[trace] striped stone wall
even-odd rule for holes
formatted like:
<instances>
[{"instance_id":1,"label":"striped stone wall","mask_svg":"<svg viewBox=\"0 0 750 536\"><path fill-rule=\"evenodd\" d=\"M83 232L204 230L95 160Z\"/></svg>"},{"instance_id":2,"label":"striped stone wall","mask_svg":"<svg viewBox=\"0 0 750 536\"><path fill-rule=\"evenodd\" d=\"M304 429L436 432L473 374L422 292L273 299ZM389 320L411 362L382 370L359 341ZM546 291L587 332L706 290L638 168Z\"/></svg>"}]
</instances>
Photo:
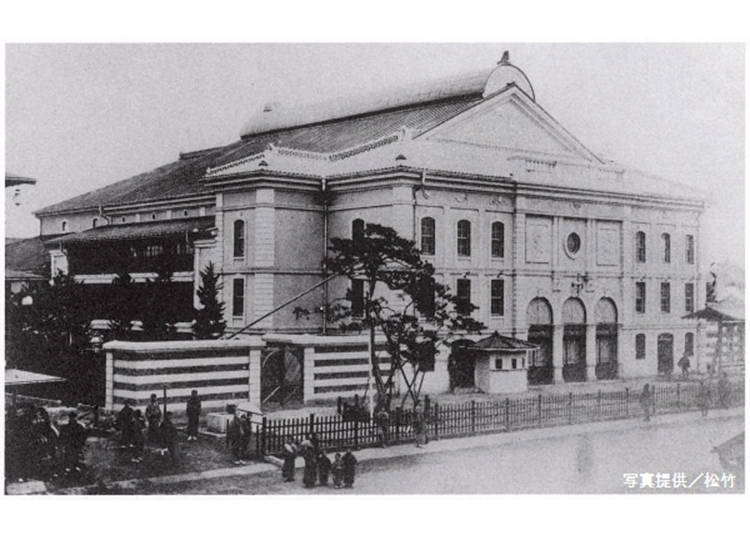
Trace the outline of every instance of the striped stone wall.
<instances>
[{"instance_id":1,"label":"striped stone wall","mask_svg":"<svg viewBox=\"0 0 750 536\"><path fill-rule=\"evenodd\" d=\"M260 353L265 344L259 337L250 337L239 340L139 342L112 341L104 345L106 360L106 409L119 410L126 401L133 407L144 408L151 393L156 393L160 400L166 387L167 404L176 412L184 411L185 402L193 389L198 391L204 409L222 408L229 403L251 402L259 405L260 389Z\"/></svg>"}]
</instances>

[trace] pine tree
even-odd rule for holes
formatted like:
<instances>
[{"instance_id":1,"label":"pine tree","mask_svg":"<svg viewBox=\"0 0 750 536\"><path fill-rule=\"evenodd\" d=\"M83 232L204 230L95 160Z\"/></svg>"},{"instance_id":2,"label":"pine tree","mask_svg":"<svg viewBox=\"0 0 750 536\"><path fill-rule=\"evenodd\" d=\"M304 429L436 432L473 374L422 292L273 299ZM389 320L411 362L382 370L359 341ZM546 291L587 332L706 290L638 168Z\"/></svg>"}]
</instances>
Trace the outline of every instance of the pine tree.
<instances>
[{"instance_id":1,"label":"pine tree","mask_svg":"<svg viewBox=\"0 0 750 536\"><path fill-rule=\"evenodd\" d=\"M201 279L201 284L197 291L197 295L202 308L195 309L195 322L193 328L196 338L201 339L217 339L222 335L225 329L226 325L224 318L225 303L219 300L219 295L222 288L220 281L220 275L215 272L214 265L211 261L200 273Z\"/></svg>"},{"instance_id":2,"label":"pine tree","mask_svg":"<svg viewBox=\"0 0 750 536\"><path fill-rule=\"evenodd\" d=\"M118 340L128 340L132 337L131 326L132 322L136 317L136 308L134 288L134 283L126 267L118 273L112 283L115 297L115 302L110 310L110 318L109 325L112 338Z\"/></svg>"},{"instance_id":3,"label":"pine tree","mask_svg":"<svg viewBox=\"0 0 750 536\"><path fill-rule=\"evenodd\" d=\"M158 261L157 272L157 279L146 281L146 302L140 313L144 339L150 341L168 340L175 337L176 332L174 324L176 314L172 309L171 291L173 287L171 283L173 270L168 258L164 256Z\"/></svg>"}]
</instances>

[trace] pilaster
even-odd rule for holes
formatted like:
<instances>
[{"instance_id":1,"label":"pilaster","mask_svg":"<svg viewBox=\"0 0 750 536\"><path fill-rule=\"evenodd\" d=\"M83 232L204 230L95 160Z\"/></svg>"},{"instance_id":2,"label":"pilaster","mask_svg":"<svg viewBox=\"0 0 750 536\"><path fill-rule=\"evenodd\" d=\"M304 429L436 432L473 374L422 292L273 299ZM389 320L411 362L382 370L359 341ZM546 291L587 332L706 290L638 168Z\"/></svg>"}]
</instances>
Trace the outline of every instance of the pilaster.
<instances>
[{"instance_id":1,"label":"pilaster","mask_svg":"<svg viewBox=\"0 0 750 536\"><path fill-rule=\"evenodd\" d=\"M553 364L554 384L563 383L563 344L564 326L561 324L555 324L553 330L553 343L552 358Z\"/></svg>"},{"instance_id":2,"label":"pilaster","mask_svg":"<svg viewBox=\"0 0 750 536\"><path fill-rule=\"evenodd\" d=\"M586 325L586 381L596 381L596 375L595 371L597 359L596 330L596 324L591 323Z\"/></svg>"}]
</instances>

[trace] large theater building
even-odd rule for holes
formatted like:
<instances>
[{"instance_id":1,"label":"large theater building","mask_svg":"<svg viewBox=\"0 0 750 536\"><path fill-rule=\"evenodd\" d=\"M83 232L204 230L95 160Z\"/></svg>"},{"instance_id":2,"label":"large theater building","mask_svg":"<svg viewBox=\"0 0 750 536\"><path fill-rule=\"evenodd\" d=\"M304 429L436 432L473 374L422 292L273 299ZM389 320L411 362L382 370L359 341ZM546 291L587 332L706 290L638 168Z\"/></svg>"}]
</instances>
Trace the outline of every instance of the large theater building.
<instances>
[{"instance_id":1,"label":"large theater building","mask_svg":"<svg viewBox=\"0 0 750 536\"><path fill-rule=\"evenodd\" d=\"M330 237L352 235L366 222L379 222L414 240L452 290L480 307L474 314L493 332L530 341L539 347L528 370L531 384L648 376L674 369L679 358L699 347L697 322L682 319L706 300L700 276L702 198L681 185L629 169L595 155L538 104L530 80L505 57L490 71L396 93L392 96L304 109L269 104L250 118L239 140L230 145L183 154L173 163L38 211L51 256L52 270L69 271L86 283L96 301L105 305L120 258L129 257L136 282L153 275L156 259L166 253L174 259L174 307L183 322L189 322L200 269L212 260L222 275L228 330L233 332L322 281L321 261ZM322 334L324 301L344 297L348 280L334 280L253 326L249 333ZM304 307L314 314L297 318L293 307ZM446 359L439 359L436 373L445 373Z\"/></svg>"}]
</instances>

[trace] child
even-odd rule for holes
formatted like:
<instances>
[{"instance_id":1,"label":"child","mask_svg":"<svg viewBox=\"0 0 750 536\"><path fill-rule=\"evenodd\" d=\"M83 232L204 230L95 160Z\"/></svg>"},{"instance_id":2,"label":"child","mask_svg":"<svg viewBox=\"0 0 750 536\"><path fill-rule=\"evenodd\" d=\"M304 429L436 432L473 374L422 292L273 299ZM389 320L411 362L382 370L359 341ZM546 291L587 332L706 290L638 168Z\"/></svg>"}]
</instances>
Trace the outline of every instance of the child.
<instances>
[{"instance_id":1,"label":"child","mask_svg":"<svg viewBox=\"0 0 750 536\"><path fill-rule=\"evenodd\" d=\"M332 472L334 487L337 489L341 488L343 483L343 462L341 458L341 453L335 453L334 461L332 467Z\"/></svg>"}]
</instances>

